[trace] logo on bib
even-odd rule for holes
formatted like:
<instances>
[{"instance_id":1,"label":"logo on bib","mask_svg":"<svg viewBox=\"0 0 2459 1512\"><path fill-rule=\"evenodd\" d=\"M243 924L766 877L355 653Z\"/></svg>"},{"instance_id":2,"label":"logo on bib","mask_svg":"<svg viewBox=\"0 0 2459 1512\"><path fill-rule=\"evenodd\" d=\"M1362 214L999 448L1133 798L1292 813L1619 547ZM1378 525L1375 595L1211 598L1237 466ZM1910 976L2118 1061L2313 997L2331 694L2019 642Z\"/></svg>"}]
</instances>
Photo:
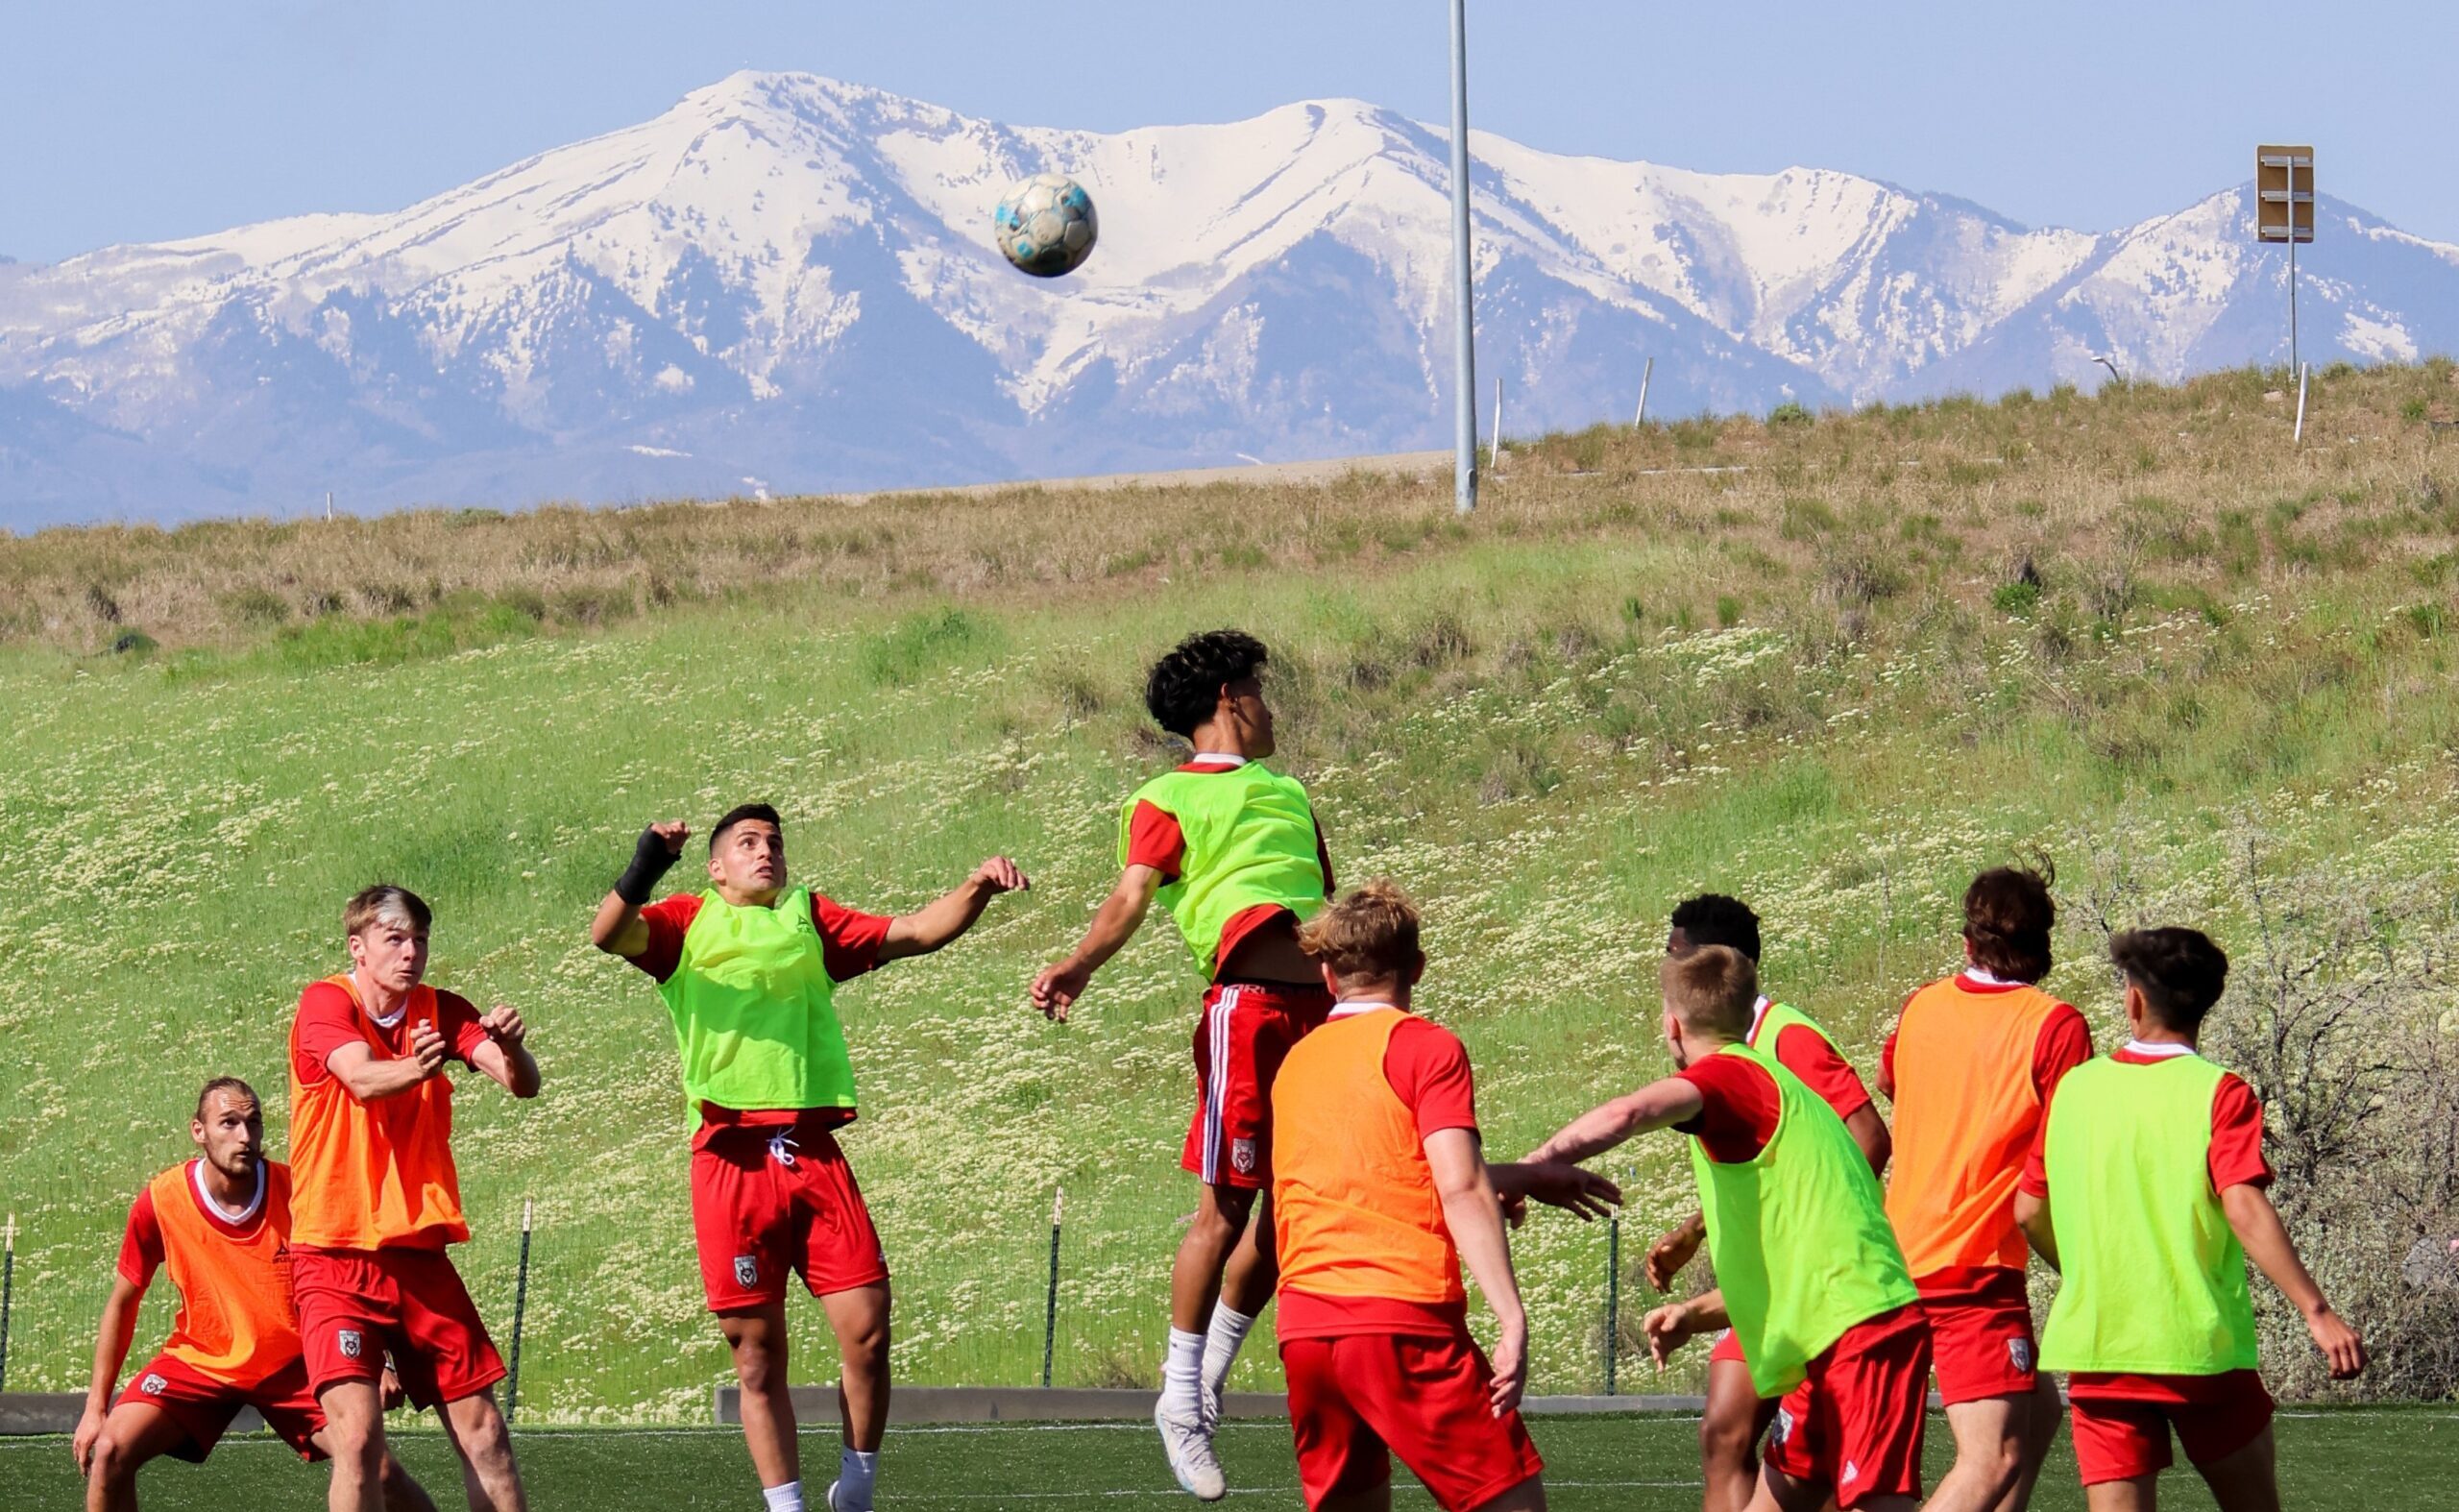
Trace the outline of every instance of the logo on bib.
<instances>
[{"instance_id":1,"label":"logo on bib","mask_svg":"<svg viewBox=\"0 0 2459 1512\"><path fill-rule=\"evenodd\" d=\"M750 1288L758 1283L759 1272L757 1256L742 1255L734 1257L733 1270L736 1284Z\"/></svg>"},{"instance_id":2,"label":"logo on bib","mask_svg":"<svg viewBox=\"0 0 2459 1512\"><path fill-rule=\"evenodd\" d=\"M1251 1138L1236 1138L1231 1142L1231 1165L1239 1174L1253 1174L1255 1168L1256 1157L1255 1141Z\"/></svg>"},{"instance_id":3,"label":"logo on bib","mask_svg":"<svg viewBox=\"0 0 2459 1512\"><path fill-rule=\"evenodd\" d=\"M166 1390L168 1383L166 1379L158 1374L148 1373L139 1383L139 1392L151 1396L158 1396Z\"/></svg>"},{"instance_id":4,"label":"logo on bib","mask_svg":"<svg viewBox=\"0 0 2459 1512\"><path fill-rule=\"evenodd\" d=\"M361 1357L363 1349L362 1335L359 1330L345 1329L337 1331L337 1345L340 1354L346 1358L355 1359Z\"/></svg>"},{"instance_id":5,"label":"logo on bib","mask_svg":"<svg viewBox=\"0 0 2459 1512\"><path fill-rule=\"evenodd\" d=\"M2009 1339L2006 1344L2013 1370L2020 1374L2031 1374L2034 1369L2033 1343L2027 1339Z\"/></svg>"}]
</instances>

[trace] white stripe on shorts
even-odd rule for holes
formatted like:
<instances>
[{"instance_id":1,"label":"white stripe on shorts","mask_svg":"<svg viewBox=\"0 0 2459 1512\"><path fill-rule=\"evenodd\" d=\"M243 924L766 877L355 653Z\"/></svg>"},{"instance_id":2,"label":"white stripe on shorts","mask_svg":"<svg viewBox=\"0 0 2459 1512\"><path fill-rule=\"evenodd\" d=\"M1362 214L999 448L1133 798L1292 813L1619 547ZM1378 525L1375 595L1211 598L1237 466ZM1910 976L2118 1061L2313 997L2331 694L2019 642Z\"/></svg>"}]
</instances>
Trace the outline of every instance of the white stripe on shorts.
<instances>
[{"instance_id":1,"label":"white stripe on shorts","mask_svg":"<svg viewBox=\"0 0 2459 1512\"><path fill-rule=\"evenodd\" d=\"M1227 988L1208 1012L1210 1065L1204 1095L1205 1131L1201 1178L1207 1185L1219 1183L1226 1128L1224 1114L1229 1078L1231 1017L1245 989L1239 985Z\"/></svg>"}]
</instances>

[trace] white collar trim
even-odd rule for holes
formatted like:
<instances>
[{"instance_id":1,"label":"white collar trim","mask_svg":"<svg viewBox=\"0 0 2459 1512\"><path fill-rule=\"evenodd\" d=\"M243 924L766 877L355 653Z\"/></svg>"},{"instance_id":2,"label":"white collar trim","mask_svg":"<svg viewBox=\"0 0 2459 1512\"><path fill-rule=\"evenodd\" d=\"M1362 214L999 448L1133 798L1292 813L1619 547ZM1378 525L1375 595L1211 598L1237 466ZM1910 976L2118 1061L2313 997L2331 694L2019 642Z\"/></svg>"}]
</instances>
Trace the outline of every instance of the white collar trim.
<instances>
[{"instance_id":1,"label":"white collar trim","mask_svg":"<svg viewBox=\"0 0 2459 1512\"><path fill-rule=\"evenodd\" d=\"M2033 986L2012 979L2000 978L1986 968L1974 963L1967 963L1960 974L1966 980L1975 984L1987 987L2011 987Z\"/></svg>"},{"instance_id":2,"label":"white collar trim","mask_svg":"<svg viewBox=\"0 0 2459 1512\"><path fill-rule=\"evenodd\" d=\"M1199 751L1192 756L1189 765L1222 766L1234 768L1248 764L1249 758L1234 754Z\"/></svg>"},{"instance_id":3,"label":"white collar trim","mask_svg":"<svg viewBox=\"0 0 2459 1512\"><path fill-rule=\"evenodd\" d=\"M1398 1005L1386 1001L1373 1000L1343 1000L1334 1004L1329 1012L1328 1017L1334 1019L1351 1016L1380 1010L1397 1009Z\"/></svg>"},{"instance_id":4,"label":"white collar trim","mask_svg":"<svg viewBox=\"0 0 2459 1512\"><path fill-rule=\"evenodd\" d=\"M266 1163L260 1158L256 1161L255 1189L248 1203L235 1212L223 1207L212 1195L206 1183L203 1173L206 1162L201 1158L190 1161L191 1182L197 1196L207 1211L227 1225L236 1227L251 1222L263 1207L268 1184Z\"/></svg>"},{"instance_id":5,"label":"white collar trim","mask_svg":"<svg viewBox=\"0 0 2459 1512\"><path fill-rule=\"evenodd\" d=\"M2130 1038L2122 1053L2155 1059L2168 1059L2198 1054L2195 1046L2170 1042L2148 1043L2137 1039Z\"/></svg>"},{"instance_id":6,"label":"white collar trim","mask_svg":"<svg viewBox=\"0 0 2459 1512\"><path fill-rule=\"evenodd\" d=\"M379 1016L366 1006L369 999L363 983L357 978L354 970L350 974L353 989L364 1015L380 1029L390 1031L399 1025L407 1012L408 997L404 998L401 1006L389 1016Z\"/></svg>"}]
</instances>

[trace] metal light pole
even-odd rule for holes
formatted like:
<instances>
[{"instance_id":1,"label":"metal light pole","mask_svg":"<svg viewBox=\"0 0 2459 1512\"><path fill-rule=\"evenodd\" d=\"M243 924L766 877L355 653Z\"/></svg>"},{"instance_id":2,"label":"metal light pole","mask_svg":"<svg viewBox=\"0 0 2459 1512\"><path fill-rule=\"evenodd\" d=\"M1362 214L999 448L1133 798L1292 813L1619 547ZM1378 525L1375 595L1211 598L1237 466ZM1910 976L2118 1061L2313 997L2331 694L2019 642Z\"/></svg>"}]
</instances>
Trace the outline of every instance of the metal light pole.
<instances>
[{"instance_id":1,"label":"metal light pole","mask_svg":"<svg viewBox=\"0 0 2459 1512\"><path fill-rule=\"evenodd\" d=\"M1477 421L1473 345L1474 322L1470 209L1470 161L1467 80L1466 0L1451 0L1451 165L1456 337L1455 407L1455 507L1463 515L1475 509L1478 481L1476 453Z\"/></svg>"}]
</instances>

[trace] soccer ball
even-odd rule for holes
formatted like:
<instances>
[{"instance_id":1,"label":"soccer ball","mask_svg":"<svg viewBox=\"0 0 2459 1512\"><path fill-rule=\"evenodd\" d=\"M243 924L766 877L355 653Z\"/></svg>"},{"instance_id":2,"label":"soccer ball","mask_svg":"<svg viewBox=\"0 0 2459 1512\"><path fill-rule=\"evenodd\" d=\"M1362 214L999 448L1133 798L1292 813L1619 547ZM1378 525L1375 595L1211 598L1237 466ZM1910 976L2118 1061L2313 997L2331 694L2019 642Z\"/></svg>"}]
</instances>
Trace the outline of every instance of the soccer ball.
<instances>
[{"instance_id":1,"label":"soccer ball","mask_svg":"<svg viewBox=\"0 0 2459 1512\"><path fill-rule=\"evenodd\" d=\"M1010 187L994 211L994 234L1001 253L1017 268L1034 277L1054 278L1072 272L1084 261L1097 240L1098 223L1093 206L1083 187L1063 175L1044 173L1026 178Z\"/></svg>"}]
</instances>

